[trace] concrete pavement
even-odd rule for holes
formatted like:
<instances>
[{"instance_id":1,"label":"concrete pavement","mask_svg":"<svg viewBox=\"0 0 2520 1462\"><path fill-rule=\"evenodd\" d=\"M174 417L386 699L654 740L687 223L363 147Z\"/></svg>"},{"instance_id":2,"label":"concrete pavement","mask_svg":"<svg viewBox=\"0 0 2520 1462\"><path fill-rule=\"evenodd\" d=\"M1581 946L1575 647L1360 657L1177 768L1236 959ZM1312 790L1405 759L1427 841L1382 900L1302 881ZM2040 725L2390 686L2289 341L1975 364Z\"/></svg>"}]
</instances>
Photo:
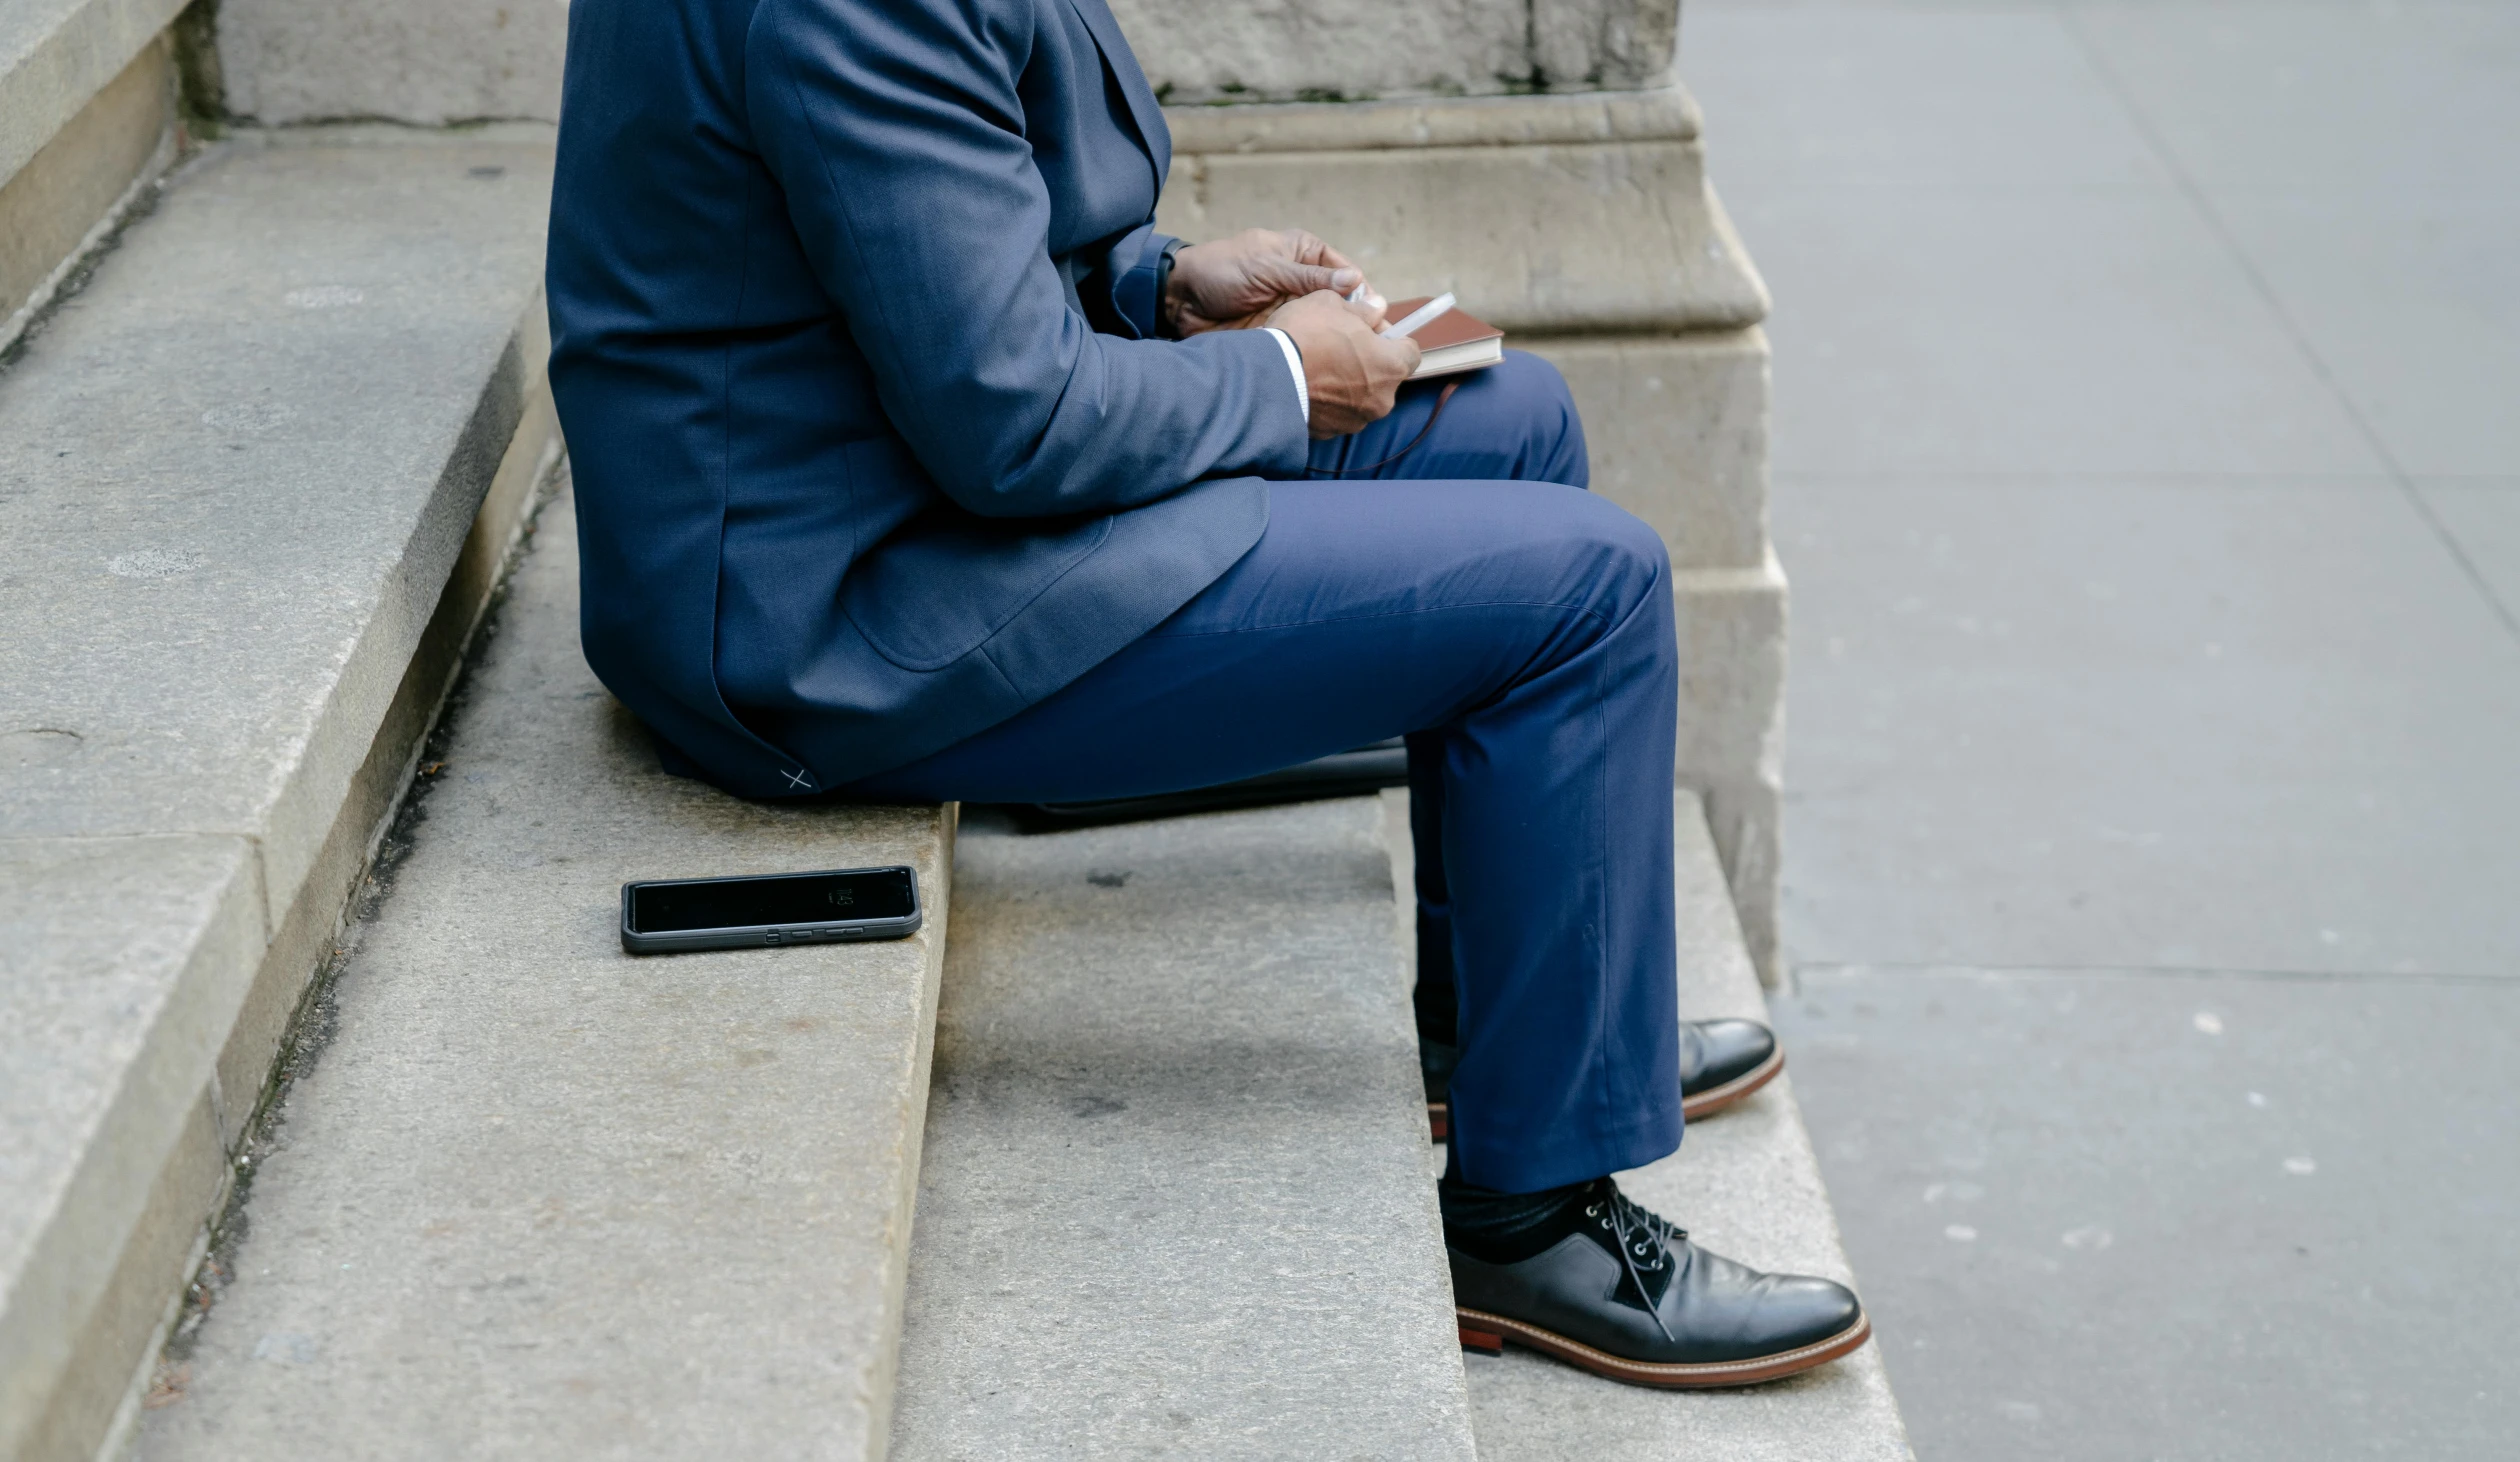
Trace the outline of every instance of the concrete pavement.
<instances>
[{"instance_id":1,"label":"concrete pavement","mask_svg":"<svg viewBox=\"0 0 2520 1462\"><path fill-rule=\"evenodd\" d=\"M1789 695L1784 944L1796 992L1776 1002L1819 1154L1920 1457L2498 1456L2520 1407L2468 1341L2519 1298L2510 1236L2520 1193L2520 1113L2504 1058L2520 1011L2520 419L2519 9L2457 4L1768 4L1691 0L1679 70L1706 105L1711 166L1776 295L1775 531L1798 590Z\"/></svg>"}]
</instances>

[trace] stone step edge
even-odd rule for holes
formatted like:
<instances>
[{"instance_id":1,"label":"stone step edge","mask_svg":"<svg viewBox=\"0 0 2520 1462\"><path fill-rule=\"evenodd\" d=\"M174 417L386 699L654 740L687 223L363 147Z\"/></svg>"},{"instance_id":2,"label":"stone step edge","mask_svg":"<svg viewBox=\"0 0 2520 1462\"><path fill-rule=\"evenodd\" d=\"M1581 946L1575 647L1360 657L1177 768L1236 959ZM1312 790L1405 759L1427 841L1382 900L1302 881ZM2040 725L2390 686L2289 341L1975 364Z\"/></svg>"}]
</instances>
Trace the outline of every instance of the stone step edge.
<instances>
[{"instance_id":1,"label":"stone step edge","mask_svg":"<svg viewBox=\"0 0 2520 1462\"><path fill-rule=\"evenodd\" d=\"M1472 1457L1467 1398L1450 1307L1411 1036L1393 888L1385 802L1368 794L1034 834L999 823L961 845L958 937L938 1018L939 1059L922 1190L896 1457L964 1457L973 1437L999 1435L1003 1455L1190 1455L1265 1428L1275 1455ZM1111 1261L1091 1235L1144 1203L1155 1204L1127 1257ZM1131 1288L1141 1273L1200 1276L1228 1299L1171 1304L1170 1281ZM1038 912L1088 873L1111 892L1044 924ZM1059 1309L1050 1330L992 1346L1003 1313L1029 1312ZM1118 1099L1087 1129L1059 1125L1081 1089ZM1007 1222L1037 1237L996 1248L988 1233ZM1263 997L1236 970L1283 972ZM1101 1415L1104 1402L1136 1416L1152 1433ZM1078 1131L1068 1162L1037 1159ZM1234 1216L1202 1227L1209 1203L1226 1204ZM1150 1419L1177 1401L1172 1434ZM1203 1153L1238 1150L1243 1160L1216 1166ZM993 1264L1031 1277L993 1282Z\"/></svg>"},{"instance_id":2,"label":"stone step edge","mask_svg":"<svg viewBox=\"0 0 2520 1462\"><path fill-rule=\"evenodd\" d=\"M336 731L345 743L365 733L364 753L342 757L356 768L334 796L327 832L249 974L222 965L215 952L198 950L187 966L187 983L241 990L222 1048L205 1080L197 1085L137 1071L125 1091L152 1088L189 1115L170 1119L120 1103L81 1160L83 1170L101 1161L136 1126L181 1132L129 1200L111 1214L60 1213L53 1220L120 1246L104 1265L104 1281L73 1307L81 1320L70 1363L51 1385L53 1395L74 1384L83 1365L133 1365L99 1456L109 1456L137 1419L161 1345L177 1319L235 1189L234 1155L276 1091L282 1064L313 989L340 953L336 946L386 835L419 775L422 752L458 684L472 642L513 564L539 494L548 485L565 449L543 369L549 350L546 312L537 289L502 351L475 416L506 416L516 424L489 479L442 475L439 498L473 493L477 503L463 541L443 570L421 569L441 583L433 613L406 645L360 644L361 655L399 672L391 699L372 732ZM223 897L259 905L277 895L250 878ZM214 1146L219 1167L205 1202L198 1168ZM252 922L263 927L267 916L256 906Z\"/></svg>"},{"instance_id":3,"label":"stone step edge","mask_svg":"<svg viewBox=\"0 0 2520 1462\"><path fill-rule=\"evenodd\" d=\"M18 235L29 247L41 277L0 278L0 370L5 370L18 345L77 285L84 268L107 251L118 232L149 210L155 193L191 146L179 109L173 48L161 39L150 44L57 129L24 163L0 179L0 233Z\"/></svg>"},{"instance_id":4,"label":"stone step edge","mask_svg":"<svg viewBox=\"0 0 2520 1462\"><path fill-rule=\"evenodd\" d=\"M167 28L184 8L187 0L53 0L47 4L22 4L0 21L0 182L10 178Z\"/></svg>"},{"instance_id":5,"label":"stone step edge","mask_svg":"<svg viewBox=\"0 0 2520 1462\"><path fill-rule=\"evenodd\" d=\"M243 1119L221 1145L229 1158L250 1148L255 1131L285 1091L289 1059L322 986L348 952L338 946L386 840L423 775L423 756L458 688L474 642L514 564L537 505L564 453L546 382L536 381L518 426L398 687L387 717L284 924L253 975L244 1008L280 1006L286 1017L259 1051L238 1052L258 1034L239 1026L218 1064L223 1071L245 1063L262 1071ZM239 1170L231 1161L207 1210L191 1217L192 1237L108 1431L96 1454L101 1459L117 1457L136 1426L163 1345L195 1291L194 1281L223 1227L236 1216ZM113 1286L147 1280L117 1272ZM540 320L543 302L538 292L530 313Z\"/></svg>"},{"instance_id":6,"label":"stone step edge","mask_svg":"<svg viewBox=\"0 0 2520 1462\"><path fill-rule=\"evenodd\" d=\"M486 639L477 647L443 733L431 738L426 754L472 771L499 765L500 752L470 738L496 734L503 719L513 727L518 705L568 706L593 741L537 724L529 737L579 767L626 760L635 764L641 780L626 789L617 783L600 797L581 785L566 788L567 806L639 809L642 792L650 792L668 814L690 819L696 803L723 804L718 812L701 811L701 826L681 825L704 841L730 808L745 825L745 857L763 855L785 863L796 853L781 831L797 832L796 819L821 823L822 851L804 861L811 867L906 862L918 869L925 919L922 929L906 940L794 950L759 963L742 954L698 957L707 961L746 961L754 978L802 989L822 981L797 979L800 973L846 969L833 961L880 961L880 979L903 999L880 1047L861 1041L846 1054L847 1065L901 1096L852 1120L881 1156L847 1166L824 1161L818 1172L850 1176L870 1199L862 1243L846 1246L844 1270L869 1281L841 1307L825 1293L810 1325L794 1314L779 1335L796 1340L808 1370L845 1368L855 1372L847 1404L818 1413L814 1428L779 1433L783 1439L812 1435L825 1453L838 1456L879 1456L893 1393L931 1071L944 948L954 914L953 856L959 821L959 805L805 811L741 803L692 783L658 774L643 735L618 743L610 734L610 712L618 711L576 654L575 540L567 515L571 505L564 472L560 489L538 500L534 524ZM395 828L394 848L415 847L417 856L397 862L386 897L363 905L347 946L343 984L315 994L322 1052L314 1061L292 1061L276 1094L259 1118L246 1152L258 1177L250 1193L232 1196L233 1209L253 1219L251 1226L222 1223L208 1252L214 1268L200 1275L199 1286L209 1303L188 1304L177 1314L182 1339L152 1348L153 1364L142 1372L166 1410L128 1406L99 1457L297 1455L296 1449L280 1442L239 1440L240 1425L275 1423L282 1434L304 1422L304 1412L269 1394L293 1369L261 1363L254 1307L257 1285L268 1295L272 1268L279 1267L286 1285L290 1252L304 1255L308 1169L290 1170L288 1163L323 1163L346 1152L354 1172L381 1149L341 1140L344 1114L374 1113L380 1090L392 1090L359 1064L374 1057L376 1044L407 1041L409 1029L380 1018L374 1003L383 989L420 990L424 1000L447 993L429 986L435 970L372 970L362 985L361 961L410 960L413 930L435 944L434 926L399 914L417 900L425 910L432 890L474 876L477 869L430 862L430 852L481 846L479 824L466 824L463 800L504 795L475 789L473 775L451 775L434 784L419 816ZM685 977L675 961L620 961L600 913L621 878L704 871L711 858L677 868L678 857L657 864L658 835L671 836L678 824L668 820L632 837L617 838L596 856L621 860L623 865L596 876L595 930L575 922L590 906L570 899L536 898L537 910L570 910L559 917L600 938L572 952L545 927L502 941L491 959L505 957L548 972L550 958L581 958L577 973L612 971L626 980L674 981ZM442 1373L430 1379L405 1379L385 1394L377 1384L323 1385L355 1415L374 1404L426 1394L442 1415L447 1404L463 1409L469 1390L445 1388ZM484 1162L462 1140L481 1125L473 1120L435 1137L428 1150L451 1153L492 1186L532 1180L532 1169L513 1160ZM549 1050L554 1021L519 1023L529 1033L491 1065L548 1079L548 1070L531 1067L532 1053ZM485 1057L476 1050L452 1065L440 1064L439 1092L479 1087ZM221 1394L228 1411L205 1432L167 1432L166 1425ZM379 1223L357 1222L345 1226L352 1242L398 1252L408 1250L409 1238L388 1233ZM752 1168L677 1162L676 1173L700 1175L700 1181L748 1180ZM650 1321L624 1327L672 1351L688 1344L688 1336ZM373 1316L376 1306L413 1298L410 1289L388 1288L386 1298L351 1297L344 1311ZM429 1455L444 1439L395 1431L398 1455ZM326 1129L308 1125L308 1103L330 1103L336 1122ZM830 840L867 837L872 822L881 849L833 849ZM642 1391L640 1407L670 1414L678 1397ZM678 1271L704 1285L719 1282L706 1258L698 1266L683 1264ZM625 1297L654 1285L601 1284L584 1292ZM565 1402L572 1414L583 1414L587 1395L545 1389ZM780 1111L811 1114L820 1109L791 1092ZM447 1314L440 1298L423 1295L412 1313ZM461 978L477 982L485 972L479 959L461 961ZM581 1004L571 1008L570 1020L606 1018ZM575 851L586 846L583 831L558 833ZM769 871L739 858L722 872ZM801 1070L802 1062L773 1060L765 1070ZM815 1251L826 1269L838 1251L827 1245ZM652 1134L659 1130L647 1114L631 1118ZM510 801L499 811L502 819L516 816L520 804ZM828 1100L834 1087L828 1082L815 1088L819 1100ZM712 1203L720 1211L741 1211L744 1203ZM513 980L517 966L486 971ZM564 602L554 603L554 584L568 587ZM585 861L572 856L551 859L557 866ZM380 1333L408 1337L412 1329L396 1327ZM526 802L526 818L548 814ZM600 1340L601 1325L577 1333ZM526 781L528 788L551 785L548 778ZM544 987L567 985L568 979L544 979ZM354 1073L326 1087L324 1077ZM549 1451L553 1437L546 1431L538 1437ZM557 674L544 677L536 666L552 666ZM327 1173L337 1179L345 1170L336 1164ZM693 1134L687 1127L677 1135L687 1143ZM553 1455L577 1455L564 1445ZM565 1228L553 1241L568 1244ZM568 682L551 694L554 679ZM458 920L478 911L467 905Z\"/></svg>"},{"instance_id":7,"label":"stone step edge","mask_svg":"<svg viewBox=\"0 0 2520 1462\"><path fill-rule=\"evenodd\" d=\"M1169 106L1163 110L1175 154L1338 151L1478 146L1557 145L1633 141L1696 141L1703 126L1702 112L1687 89L1676 82L1632 91L1585 91L1493 96L1431 97L1330 102L1287 102Z\"/></svg>"}]
</instances>

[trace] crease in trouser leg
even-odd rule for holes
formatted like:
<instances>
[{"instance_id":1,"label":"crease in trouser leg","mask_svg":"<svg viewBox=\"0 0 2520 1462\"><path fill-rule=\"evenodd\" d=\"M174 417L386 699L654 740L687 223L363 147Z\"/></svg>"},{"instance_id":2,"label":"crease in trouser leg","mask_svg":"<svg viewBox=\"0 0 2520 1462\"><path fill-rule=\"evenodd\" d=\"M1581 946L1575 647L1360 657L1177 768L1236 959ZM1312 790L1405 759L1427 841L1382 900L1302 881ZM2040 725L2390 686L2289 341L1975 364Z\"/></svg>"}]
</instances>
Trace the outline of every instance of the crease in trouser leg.
<instances>
[{"instance_id":1,"label":"crease in trouser leg","mask_svg":"<svg viewBox=\"0 0 2520 1462\"><path fill-rule=\"evenodd\" d=\"M1677 707L1677 660L1667 562L1655 551L1645 581L1602 584L1598 627L1578 648L1444 731L1440 842L1455 956L1460 1060L1451 1080L1453 1161L1462 1180L1499 1193L1525 1193L1572 1184L1652 1162L1677 1148L1681 1133L1672 870L1671 778Z\"/></svg>"}]
</instances>

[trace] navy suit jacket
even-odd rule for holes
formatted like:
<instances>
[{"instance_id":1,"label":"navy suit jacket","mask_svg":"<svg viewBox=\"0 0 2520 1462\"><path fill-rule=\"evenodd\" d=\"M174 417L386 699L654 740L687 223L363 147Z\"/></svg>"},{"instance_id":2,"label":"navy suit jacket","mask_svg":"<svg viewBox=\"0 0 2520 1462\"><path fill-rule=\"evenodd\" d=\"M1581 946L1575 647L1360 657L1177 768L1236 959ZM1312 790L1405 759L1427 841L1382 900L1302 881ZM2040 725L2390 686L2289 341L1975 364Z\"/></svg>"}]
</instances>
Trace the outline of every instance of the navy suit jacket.
<instances>
[{"instance_id":1,"label":"navy suit jacket","mask_svg":"<svg viewBox=\"0 0 2520 1462\"><path fill-rule=\"evenodd\" d=\"M1300 474L1309 442L1296 391L1277 343L1259 330L1156 340L1156 270L1167 240L1150 223L1171 144L1158 106L1103 0L576 0L571 12L547 270L553 389L572 457L582 557L582 639L589 664L664 744L666 764L749 796L803 795L907 763L1019 712L1143 634L1224 572L1260 537L1268 508L1260 473Z\"/></svg>"}]
</instances>

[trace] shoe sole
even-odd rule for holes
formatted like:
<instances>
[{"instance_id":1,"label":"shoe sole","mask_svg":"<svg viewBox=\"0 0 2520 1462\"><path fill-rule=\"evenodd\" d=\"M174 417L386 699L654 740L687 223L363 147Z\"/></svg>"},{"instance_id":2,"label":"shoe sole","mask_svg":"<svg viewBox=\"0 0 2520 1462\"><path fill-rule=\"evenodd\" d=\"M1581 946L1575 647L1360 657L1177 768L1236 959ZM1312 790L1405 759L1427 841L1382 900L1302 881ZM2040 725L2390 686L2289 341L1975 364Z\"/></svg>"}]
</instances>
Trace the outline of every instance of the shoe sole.
<instances>
[{"instance_id":1,"label":"shoe sole","mask_svg":"<svg viewBox=\"0 0 2520 1462\"><path fill-rule=\"evenodd\" d=\"M1872 1335L1868 1315L1861 1313L1846 1330L1817 1343L1774 1355L1727 1362L1659 1363L1628 1360L1521 1321L1464 1307L1457 1309L1460 1341L1465 1349L1500 1355L1508 1342L1545 1353L1598 1375L1627 1384L1666 1389L1719 1388L1755 1385L1802 1373L1840 1358L1861 1347Z\"/></svg>"},{"instance_id":2,"label":"shoe sole","mask_svg":"<svg viewBox=\"0 0 2520 1462\"><path fill-rule=\"evenodd\" d=\"M1728 1082L1701 1092L1684 1100L1683 1115L1685 1121L1693 1121L1735 1105L1771 1082L1784 1068L1784 1053L1780 1046L1760 1065ZM1449 1139L1449 1103L1429 1102L1427 1111L1432 1141L1441 1142Z\"/></svg>"}]
</instances>

